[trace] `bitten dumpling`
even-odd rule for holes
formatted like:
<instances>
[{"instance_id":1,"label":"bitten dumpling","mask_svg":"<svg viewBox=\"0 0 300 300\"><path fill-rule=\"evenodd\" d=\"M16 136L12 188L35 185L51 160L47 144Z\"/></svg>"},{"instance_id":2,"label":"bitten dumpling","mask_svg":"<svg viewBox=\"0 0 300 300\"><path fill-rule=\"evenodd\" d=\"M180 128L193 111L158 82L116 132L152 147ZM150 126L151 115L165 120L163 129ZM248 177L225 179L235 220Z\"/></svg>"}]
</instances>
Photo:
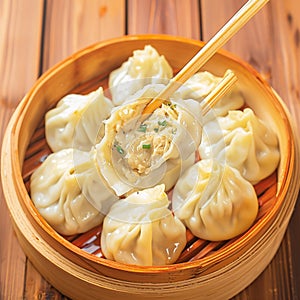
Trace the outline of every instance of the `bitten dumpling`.
<instances>
[{"instance_id":1,"label":"bitten dumpling","mask_svg":"<svg viewBox=\"0 0 300 300\"><path fill-rule=\"evenodd\" d=\"M183 170L194 163L195 159L195 154L200 142L202 128L200 124L201 112L200 104L196 102L189 103L193 108L193 116L185 106L164 104L153 112L144 122L140 120L141 114L149 99L141 97L138 101L128 103L115 109L112 113L110 118L105 122L105 134L100 143L96 145L97 153L97 160L101 173L118 196L123 195L136 189L142 189L163 183L166 185L166 190L169 190L175 183Z\"/></svg>"},{"instance_id":2,"label":"bitten dumpling","mask_svg":"<svg viewBox=\"0 0 300 300\"><path fill-rule=\"evenodd\" d=\"M194 99L201 102L218 84L223 78L216 76L207 71L197 73L192 76L175 92L174 97L179 99L179 101L190 99ZM204 123L218 116L225 116L229 110L240 109L244 104L244 99L241 92L239 91L238 87L234 87L231 91L218 101L214 107L204 119L203 118Z\"/></svg>"},{"instance_id":3,"label":"bitten dumpling","mask_svg":"<svg viewBox=\"0 0 300 300\"><path fill-rule=\"evenodd\" d=\"M160 55L151 45L146 45L143 50L137 50L133 51L133 56L123 63L121 67L111 72L109 76L109 86L112 96L112 100L115 105L122 105L126 99L148 84L155 83L164 83L173 77L173 72L171 67L163 55Z\"/></svg>"},{"instance_id":4,"label":"bitten dumpling","mask_svg":"<svg viewBox=\"0 0 300 300\"><path fill-rule=\"evenodd\" d=\"M30 189L31 197L34 204L39 212L50 225L58 232L64 235L71 235L85 232L94 227L102 223L104 216L108 211L113 203L118 199L106 185L99 175L94 164L94 152L89 153L71 149L64 149L57 152L50 154L38 169L31 175Z\"/></svg>"},{"instance_id":5,"label":"bitten dumpling","mask_svg":"<svg viewBox=\"0 0 300 300\"><path fill-rule=\"evenodd\" d=\"M164 185L160 185L155 187L136 192L114 204L108 214L104 219L101 237L101 249L106 258L122 263L145 266L160 265L164 265L174 263L178 258L186 244L186 228L178 218L168 209L169 201L164 189Z\"/></svg>"},{"instance_id":6,"label":"bitten dumpling","mask_svg":"<svg viewBox=\"0 0 300 300\"><path fill-rule=\"evenodd\" d=\"M230 239L246 231L253 223L257 215L258 209L258 200L253 186L241 176L237 170L227 165L223 165L211 159L206 159L198 162L187 170L177 182L173 191L172 202L173 210L175 214L191 231L196 236L202 239L213 241L218 241Z\"/></svg>"},{"instance_id":7,"label":"bitten dumpling","mask_svg":"<svg viewBox=\"0 0 300 300\"><path fill-rule=\"evenodd\" d=\"M86 95L72 94L67 95L58 102L57 106L46 113L45 120L45 127L46 141L54 153L62 149L73 148L88 152L94 144L95 145L103 135L104 131L103 126L103 121L110 115L113 105L111 101L104 96L102 86L96 90Z\"/></svg>"},{"instance_id":8,"label":"bitten dumpling","mask_svg":"<svg viewBox=\"0 0 300 300\"><path fill-rule=\"evenodd\" d=\"M226 162L231 166L239 170L242 176L253 184L258 182L273 173L277 167L280 158L280 154L278 140L276 135L263 121L258 118L250 108L247 108L242 111L229 111L228 115L223 117L219 117L212 121L205 124L203 128L203 132L202 141L199 148L201 158L214 158L221 162Z\"/></svg>"}]
</instances>

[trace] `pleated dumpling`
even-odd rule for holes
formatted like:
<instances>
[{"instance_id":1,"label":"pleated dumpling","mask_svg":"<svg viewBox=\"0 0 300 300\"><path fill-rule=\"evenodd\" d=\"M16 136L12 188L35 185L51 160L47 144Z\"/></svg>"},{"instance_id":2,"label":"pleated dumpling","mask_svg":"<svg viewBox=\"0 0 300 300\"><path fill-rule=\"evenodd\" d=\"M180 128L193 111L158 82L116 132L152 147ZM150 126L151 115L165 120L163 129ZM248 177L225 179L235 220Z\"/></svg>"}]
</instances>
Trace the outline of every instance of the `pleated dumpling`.
<instances>
[{"instance_id":1,"label":"pleated dumpling","mask_svg":"<svg viewBox=\"0 0 300 300\"><path fill-rule=\"evenodd\" d=\"M174 263L178 258L186 244L186 228L178 218L168 209L169 201L164 189L164 185L160 185L155 187L136 192L126 198L115 203L108 214L104 219L101 237L101 249L106 258L119 262L129 264L146 266L157 265L164 265Z\"/></svg>"},{"instance_id":2,"label":"pleated dumpling","mask_svg":"<svg viewBox=\"0 0 300 300\"><path fill-rule=\"evenodd\" d=\"M141 98L137 101L128 103L115 109L112 113L110 118L105 122L105 134L101 142L96 146L97 152L97 159L101 173L118 196L123 195L136 189L142 189L163 183L166 185L166 190L168 190L174 185L184 168L194 163L195 159L195 152L200 142L202 128L199 119L201 116L201 108L199 103L195 102L184 102L182 106L169 104L164 104L153 112L145 121L141 121L141 114L144 108L149 101L149 98ZM193 108L193 115L190 109L184 106L190 104Z\"/></svg>"},{"instance_id":3,"label":"pleated dumpling","mask_svg":"<svg viewBox=\"0 0 300 300\"><path fill-rule=\"evenodd\" d=\"M196 73L187 80L177 91L174 96L180 100L193 99L201 102L218 84L222 79L222 77L218 77L207 71L202 71ZM223 116L227 114L229 110L240 109L244 104L244 99L239 89L235 86L232 90L218 101L214 107L209 113L203 120L205 122L212 119L217 116Z\"/></svg>"},{"instance_id":4,"label":"pleated dumpling","mask_svg":"<svg viewBox=\"0 0 300 300\"><path fill-rule=\"evenodd\" d=\"M113 105L111 101L104 96L102 86L96 90L86 95L72 94L67 95L58 102L57 106L46 113L45 120L45 131L47 143L54 153L62 149L73 148L85 151L89 151L93 145L95 145L103 135L104 131L103 126L103 121L110 115Z\"/></svg>"},{"instance_id":5,"label":"pleated dumpling","mask_svg":"<svg viewBox=\"0 0 300 300\"><path fill-rule=\"evenodd\" d=\"M211 159L206 159L198 162L187 170L180 178L174 187L172 199L172 206L175 214L191 231L196 236L202 239L213 241L218 241L230 239L246 231L253 223L257 215L258 209L258 200L253 186L241 176L237 170L227 165L223 165L218 162Z\"/></svg>"},{"instance_id":6,"label":"pleated dumpling","mask_svg":"<svg viewBox=\"0 0 300 300\"><path fill-rule=\"evenodd\" d=\"M115 105L122 105L126 99L148 84L155 83L164 83L173 77L173 72L171 67L163 55L159 55L155 48L149 45L146 45L143 50L135 50L132 56L117 69L111 72L109 76L109 86L112 96L112 100Z\"/></svg>"},{"instance_id":7,"label":"pleated dumpling","mask_svg":"<svg viewBox=\"0 0 300 300\"><path fill-rule=\"evenodd\" d=\"M49 224L58 232L65 235L71 235L85 232L94 227L101 224L105 215L108 211L113 203L118 199L113 193L105 184L98 172L94 163L93 152L88 153L72 149L64 149L57 152L50 154L38 169L31 175L30 189L31 197L38 211Z\"/></svg>"},{"instance_id":8,"label":"pleated dumpling","mask_svg":"<svg viewBox=\"0 0 300 300\"><path fill-rule=\"evenodd\" d=\"M263 121L258 118L250 108L247 108L242 111L229 111L228 115L223 117L219 117L212 121L205 124L203 128L203 134L202 141L199 148L201 158L214 158L222 162L226 162L231 166L239 170L242 176L253 184L258 182L273 173L277 168L280 158L279 143L276 135Z\"/></svg>"}]
</instances>

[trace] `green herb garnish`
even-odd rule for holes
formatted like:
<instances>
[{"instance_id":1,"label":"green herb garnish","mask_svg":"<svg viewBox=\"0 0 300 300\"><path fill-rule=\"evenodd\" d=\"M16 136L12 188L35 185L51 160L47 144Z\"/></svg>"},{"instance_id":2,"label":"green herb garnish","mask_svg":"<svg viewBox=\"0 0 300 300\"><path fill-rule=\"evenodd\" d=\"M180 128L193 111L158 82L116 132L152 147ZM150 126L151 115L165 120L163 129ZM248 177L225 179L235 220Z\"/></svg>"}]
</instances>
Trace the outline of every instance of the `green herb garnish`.
<instances>
[{"instance_id":1,"label":"green herb garnish","mask_svg":"<svg viewBox=\"0 0 300 300\"><path fill-rule=\"evenodd\" d=\"M142 132L144 132L145 133L147 129L147 124L141 124L137 131Z\"/></svg>"},{"instance_id":2,"label":"green herb garnish","mask_svg":"<svg viewBox=\"0 0 300 300\"><path fill-rule=\"evenodd\" d=\"M150 149L151 148L151 144L143 144L142 147L144 149Z\"/></svg>"},{"instance_id":3,"label":"green herb garnish","mask_svg":"<svg viewBox=\"0 0 300 300\"><path fill-rule=\"evenodd\" d=\"M159 128L154 128L154 132L156 132L156 134L159 130Z\"/></svg>"},{"instance_id":4,"label":"green herb garnish","mask_svg":"<svg viewBox=\"0 0 300 300\"><path fill-rule=\"evenodd\" d=\"M123 148L118 144L115 144L114 146L119 154L123 155L125 152Z\"/></svg>"},{"instance_id":5,"label":"green herb garnish","mask_svg":"<svg viewBox=\"0 0 300 300\"><path fill-rule=\"evenodd\" d=\"M165 120L163 121L158 121L158 125L163 126L163 127L167 126L167 121Z\"/></svg>"}]
</instances>

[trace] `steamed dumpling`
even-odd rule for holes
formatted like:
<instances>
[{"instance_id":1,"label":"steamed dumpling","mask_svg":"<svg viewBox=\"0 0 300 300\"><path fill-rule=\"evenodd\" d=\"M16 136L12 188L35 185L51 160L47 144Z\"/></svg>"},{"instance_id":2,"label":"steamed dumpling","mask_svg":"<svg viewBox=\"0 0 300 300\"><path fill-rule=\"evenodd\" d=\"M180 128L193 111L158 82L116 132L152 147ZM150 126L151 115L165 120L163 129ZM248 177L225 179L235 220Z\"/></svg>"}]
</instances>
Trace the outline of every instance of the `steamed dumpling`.
<instances>
[{"instance_id":1,"label":"steamed dumpling","mask_svg":"<svg viewBox=\"0 0 300 300\"><path fill-rule=\"evenodd\" d=\"M39 168L32 174L30 187L31 197L38 211L51 226L58 232L65 235L71 235L85 232L92 228L101 224L105 215L117 198L105 184L101 177L98 173L94 163L93 152L89 153L71 149L65 149L49 155Z\"/></svg>"},{"instance_id":2,"label":"steamed dumpling","mask_svg":"<svg viewBox=\"0 0 300 300\"><path fill-rule=\"evenodd\" d=\"M146 45L143 50L136 50L133 52L133 56L123 63L121 67L111 72L109 76L109 87L111 90L112 100L115 105L119 105L123 104L127 97L132 95L136 92L144 87L145 85L153 83L164 83L173 77L173 72L171 67L163 55L159 55L157 51L150 45Z\"/></svg>"},{"instance_id":3,"label":"steamed dumpling","mask_svg":"<svg viewBox=\"0 0 300 300\"><path fill-rule=\"evenodd\" d=\"M188 166L193 164L195 160L195 152L200 142L202 129L199 122L201 115L201 108L199 103L186 101L182 104L193 107L193 115L189 112L192 110L184 106L168 104L164 104L153 112L145 121L141 123L140 119L143 109L150 99L141 97L137 102L131 102L116 109L112 112L111 117L105 122L105 134L101 142L96 146L98 163L101 173L115 192L119 196L129 192L135 189L141 189L153 186L162 183L166 184L166 190L168 190L173 186L183 170Z\"/></svg>"},{"instance_id":4,"label":"steamed dumpling","mask_svg":"<svg viewBox=\"0 0 300 300\"><path fill-rule=\"evenodd\" d=\"M164 189L164 185L160 185L152 188L136 192L114 204L104 220L101 238L101 249L106 258L122 263L146 266L157 265L164 265L174 263L178 258L186 244L186 231L185 227L179 219L168 209L169 201Z\"/></svg>"},{"instance_id":5,"label":"steamed dumpling","mask_svg":"<svg viewBox=\"0 0 300 300\"><path fill-rule=\"evenodd\" d=\"M177 91L174 95L180 101L187 99L193 99L201 102L218 84L223 78L214 75L207 71L202 71L204 72L199 72L190 77ZM241 93L237 87L234 87L231 91L218 101L214 107L204 119L203 121L206 122L217 116L223 116L227 114L229 110L240 109L244 104L244 99Z\"/></svg>"},{"instance_id":6,"label":"steamed dumpling","mask_svg":"<svg viewBox=\"0 0 300 300\"><path fill-rule=\"evenodd\" d=\"M113 105L111 101L104 96L102 86L96 90L86 95L71 94L66 96L59 101L56 107L46 113L45 126L46 140L53 152L59 151L60 149L74 148L85 151L89 151L94 144L102 137L104 132L103 127L103 121L110 115Z\"/></svg>"},{"instance_id":7,"label":"steamed dumpling","mask_svg":"<svg viewBox=\"0 0 300 300\"><path fill-rule=\"evenodd\" d=\"M253 186L241 176L237 170L227 165L223 165L211 159L206 159L198 162L187 170L177 182L173 191L172 204L175 215L189 228L194 235L202 239L213 241L218 241L230 239L246 231L252 224L257 216L258 208L258 200Z\"/></svg>"},{"instance_id":8,"label":"steamed dumpling","mask_svg":"<svg viewBox=\"0 0 300 300\"><path fill-rule=\"evenodd\" d=\"M279 162L280 156L278 140L276 135L262 120L258 119L250 108L247 108L243 111L229 111L228 116L220 117L213 121L206 123L203 129L203 134L202 141L199 148L201 158L214 158L222 162L226 162L231 166L239 170L242 176L253 184L258 182L274 172Z\"/></svg>"}]
</instances>

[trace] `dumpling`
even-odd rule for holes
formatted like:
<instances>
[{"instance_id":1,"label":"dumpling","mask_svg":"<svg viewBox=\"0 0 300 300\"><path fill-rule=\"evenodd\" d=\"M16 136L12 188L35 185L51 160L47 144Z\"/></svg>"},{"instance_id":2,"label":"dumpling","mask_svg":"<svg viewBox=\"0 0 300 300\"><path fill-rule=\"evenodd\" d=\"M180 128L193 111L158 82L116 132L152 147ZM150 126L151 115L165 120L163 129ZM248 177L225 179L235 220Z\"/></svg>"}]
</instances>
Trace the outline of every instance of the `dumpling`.
<instances>
[{"instance_id":1,"label":"dumpling","mask_svg":"<svg viewBox=\"0 0 300 300\"><path fill-rule=\"evenodd\" d=\"M113 111L110 117L105 123L105 134L100 143L96 145L98 162L101 173L118 196L123 195L135 189L142 189L163 183L166 185L166 190L168 190L174 185L184 168L194 163L195 159L195 153L201 140L201 108L199 103L195 102L184 102L182 106L170 104L164 104L153 112L146 121L140 122L140 116L145 106L154 95L149 98L141 98L135 102L131 102L118 108ZM193 107L193 115L187 107L190 106Z\"/></svg>"},{"instance_id":2,"label":"dumpling","mask_svg":"<svg viewBox=\"0 0 300 300\"><path fill-rule=\"evenodd\" d=\"M166 86L165 84L161 83L150 83L152 84L147 84L135 93L129 96L123 101L122 106L126 104L128 104L132 102L136 102L140 99L151 99L162 91Z\"/></svg>"},{"instance_id":3,"label":"dumpling","mask_svg":"<svg viewBox=\"0 0 300 300\"><path fill-rule=\"evenodd\" d=\"M113 105L111 101L104 96L102 86L96 90L86 95L71 94L66 96L59 101L56 107L47 112L45 118L45 128L46 140L53 152L59 151L60 149L74 148L85 151L89 151L103 135L104 131L103 126L103 121L110 115Z\"/></svg>"},{"instance_id":4,"label":"dumpling","mask_svg":"<svg viewBox=\"0 0 300 300\"><path fill-rule=\"evenodd\" d=\"M30 189L32 201L43 218L58 232L64 235L71 235L85 232L92 228L101 224L105 215L108 211L113 203L119 199L113 193L105 184L98 172L94 162L94 151L89 153L71 149L64 149L57 152L50 154L38 169L31 175Z\"/></svg>"},{"instance_id":5,"label":"dumpling","mask_svg":"<svg viewBox=\"0 0 300 300\"><path fill-rule=\"evenodd\" d=\"M205 159L198 162L187 170L180 178L174 187L172 199L172 206L175 214L191 231L196 236L202 239L213 241L218 241L230 239L246 231L253 223L257 215L258 209L258 200L254 189L252 185L242 177L238 171L228 165L223 165L211 159Z\"/></svg>"},{"instance_id":6,"label":"dumpling","mask_svg":"<svg viewBox=\"0 0 300 300\"><path fill-rule=\"evenodd\" d=\"M218 84L223 78L214 75L207 71L203 71L195 74L188 79L174 94L174 98L180 101L187 99L193 99L201 102ZM233 87L232 91L231 91L218 101L214 107L209 113L208 115L203 118L204 123L210 120L216 116L223 116L227 114L229 110L240 109L244 104L244 99L241 93L237 87Z\"/></svg>"},{"instance_id":7,"label":"dumpling","mask_svg":"<svg viewBox=\"0 0 300 300\"><path fill-rule=\"evenodd\" d=\"M108 214L104 219L101 237L101 249L106 258L122 263L146 266L157 265L164 265L174 263L178 258L186 244L186 228L178 218L168 209L169 201L164 189L164 185L160 185L155 187L136 192L114 204Z\"/></svg>"},{"instance_id":8,"label":"dumpling","mask_svg":"<svg viewBox=\"0 0 300 300\"><path fill-rule=\"evenodd\" d=\"M111 72L109 76L109 86L112 96L112 100L115 105L119 105L123 104L127 97L132 95L145 86L145 85L153 83L164 83L173 77L173 72L171 67L163 55L160 55L151 45L146 45L143 50L136 50L133 52L133 56L123 63L121 67Z\"/></svg>"},{"instance_id":9,"label":"dumpling","mask_svg":"<svg viewBox=\"0 0 300 300\"><path fill-rule=\"evenodd\" d=\"M242 176L253 184L258 182L273 173L276 169L280 159L280 154L278 140L276 135L263 121L256 117L254 113L249 107L242 111L229 111L228 115L223 117L219 117L212 121L205 124L203 128L203 134L202 141L199 147L200 156L203 158L214 158L222 162L226 162L231 166L239 170Z\"/></svg>"}]
</instances>

